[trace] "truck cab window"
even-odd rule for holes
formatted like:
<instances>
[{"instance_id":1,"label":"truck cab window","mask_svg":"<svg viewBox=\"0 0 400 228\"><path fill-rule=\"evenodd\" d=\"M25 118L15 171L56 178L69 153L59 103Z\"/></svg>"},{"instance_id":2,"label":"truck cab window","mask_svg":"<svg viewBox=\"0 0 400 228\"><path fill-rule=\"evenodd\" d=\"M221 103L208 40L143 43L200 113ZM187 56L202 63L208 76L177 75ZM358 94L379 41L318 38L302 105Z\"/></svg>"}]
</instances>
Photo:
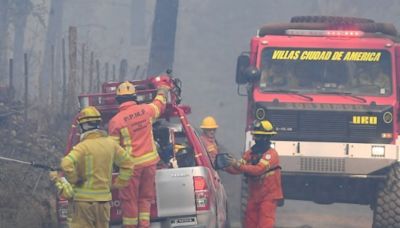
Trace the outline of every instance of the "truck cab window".
<instances>
[{"instance_id":1,"label":"truck cab window","mask_svg":"<svg viewBox=\"0 0 400 228\"><path fill-rule=\"evenodd\" d=\"M375 96L388 96L392 94L391 66L390 53L384 50L371 53L369 50L318 49L312 49L300 48L298 49L266 48L262 51L261 70L261 76L259 86L262 91L273 91L277 89L286 90L293 90L298 92L315 94L331 92L338 93L350 93L354 95ZM337 57L339 52L341 58Z\"/></svg>"}]
</instances>

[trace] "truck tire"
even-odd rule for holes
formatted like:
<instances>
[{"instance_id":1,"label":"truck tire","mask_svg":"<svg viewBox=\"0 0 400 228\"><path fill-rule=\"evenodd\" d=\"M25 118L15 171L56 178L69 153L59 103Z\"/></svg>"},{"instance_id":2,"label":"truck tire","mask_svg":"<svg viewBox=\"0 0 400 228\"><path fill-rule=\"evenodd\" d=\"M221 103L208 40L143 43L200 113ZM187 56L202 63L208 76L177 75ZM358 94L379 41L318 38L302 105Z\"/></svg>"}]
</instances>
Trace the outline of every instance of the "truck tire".
<instances>
[{"instance_id":1,"label":"truck tire","mask_svg":"<svg viewBox=\"0 0 400 228\"><path fill-rule=\"evenodd\" d=\"M348 17L325 16L324 16L296 16L291 18L290 22L293 23L323 23L344 24L351 24L370 23L374 23L374 20L364 18Z\"/></svg>"},{"instance_id":2,"label":"truck tire","mask_svg":"<svg viewBox=\"0 0 400 228\"><path fill-rule=\"evenodd\" d=\"M384 183L379 186L377 196L376 203L374 208L373 221L373 228L400 228L400 164L397 163L392 166Z\"/></svg>"}]
</instances>

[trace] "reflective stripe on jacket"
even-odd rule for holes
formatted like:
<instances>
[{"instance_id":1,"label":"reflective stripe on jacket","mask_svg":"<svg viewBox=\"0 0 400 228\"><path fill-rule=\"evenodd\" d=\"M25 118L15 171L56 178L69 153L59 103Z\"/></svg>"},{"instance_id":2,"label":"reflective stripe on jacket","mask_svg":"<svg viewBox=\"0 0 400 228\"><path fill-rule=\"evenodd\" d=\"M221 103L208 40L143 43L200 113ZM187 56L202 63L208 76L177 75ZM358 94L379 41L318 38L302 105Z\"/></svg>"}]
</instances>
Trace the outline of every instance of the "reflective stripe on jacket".
<instances>
[{"instance_id":1,"label":"reflective stripe on jacket","mask_svg":"<svg viewBox=\"0 0 400 228\"><path fill-rule=\"evenodd\" d=\"M107 201L111 200L111 195L110 188L112 180L112 172L113 164L117 165L120 168L118 178L114 181L121 182L128 182L133 172L133 162L127 152L103 131L98 130L94 130L85 133L81 138L81 142L72 148L69 154L64 157L61 162L61 167L64 172L66 178L74 187L74 200L79 201Z\"/></svg>"},{"instance_id":2,"label":"reflective stripe on jacket","mask_svg":"<svg viewBox=\"0 0 400 228\"><path fill-rule=\"evenodd\" d=\"M159 117L164 111L166 104L166 98L164 94L158 94L152 103L148 104L138 104L133 101L125 102L119 106L119 112L109 121L109 133L113 138L115 140L121 144L133 158L135 167L143 167L157 163L160 159L155 146L153 138L152 125L153 121Z\"/></svg>"}]
</instances>

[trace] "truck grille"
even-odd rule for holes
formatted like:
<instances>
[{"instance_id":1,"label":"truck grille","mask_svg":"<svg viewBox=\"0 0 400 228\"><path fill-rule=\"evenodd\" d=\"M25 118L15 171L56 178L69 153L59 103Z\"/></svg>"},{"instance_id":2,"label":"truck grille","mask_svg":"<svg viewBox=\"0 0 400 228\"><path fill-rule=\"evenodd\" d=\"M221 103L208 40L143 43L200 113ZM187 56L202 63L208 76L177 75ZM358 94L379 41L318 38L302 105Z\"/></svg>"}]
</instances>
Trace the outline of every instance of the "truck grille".
<instances>
[{"instance_id":1,"label":"truck grille","mask_svg":"<svg viewBox=\"0 0 400 228\"><path fill-rule=\"evenodd\" d=\"M374 106L375 110L370 106L345 106L333 107L327 106L307 107L303 110L302 107L294 107L282 104L278 106L270 103L262 105L266 110L266 119L270 120L275 127L278 133L275 137L276 140L301 141L315 141L338 142L369 143L389 143L394 139L390 138L382 138L382 133L393 133L393 122L385 123L383 120L383 115L386 111L392 113L392 108L387 106ZM358 124L352 123L354 116L374 116L378 119L376 124Z\"/></svg>"},{"instance_id":2,"label":"truck grille","mask_svg":"<svg viewBox=\"0 0 400 228\"><path fill-rule=\"evenodd\" d=\"M333 173L331 172L338 173L345 172L345 161L344 159L336 158L317 158L311 157L309 158L301 158L300 161L300 169L301 171L310 172L326 172Z\"/></svg>"}]
</instances>

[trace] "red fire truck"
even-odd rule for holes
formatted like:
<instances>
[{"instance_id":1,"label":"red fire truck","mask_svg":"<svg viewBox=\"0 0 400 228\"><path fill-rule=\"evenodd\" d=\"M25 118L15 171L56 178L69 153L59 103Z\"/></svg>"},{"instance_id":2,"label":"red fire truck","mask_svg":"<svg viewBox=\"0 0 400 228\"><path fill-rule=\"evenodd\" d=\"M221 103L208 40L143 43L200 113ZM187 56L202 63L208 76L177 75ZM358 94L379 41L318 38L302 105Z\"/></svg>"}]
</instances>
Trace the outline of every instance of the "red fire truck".
<instances>
[{"instance_id":1,"label":"red fire truck","mask_svg":"<svg viewBox=\"0 0 400 228\"><path fill-rule=\"evenodd\" d=\"M249 52L244 52L237 59L236 80L238 87L239 94L248 95L246 129L246 150L252 144L250 130L253 121L267 119L273 123L278 133L274 138L273 146L277 149L281 159L284 194L286 199L308 200L324 204L339 202L370 205L373 212L373 227L396 227L400 222L399 108L400 94L400 39L394 26L388 23L378 23L370 19L347 17L315 16L296 16L288 23L268 24L260 28L257 35L251 39ZM245 186L242 195L246 196Z\"/></svg>"}]
</instances>

